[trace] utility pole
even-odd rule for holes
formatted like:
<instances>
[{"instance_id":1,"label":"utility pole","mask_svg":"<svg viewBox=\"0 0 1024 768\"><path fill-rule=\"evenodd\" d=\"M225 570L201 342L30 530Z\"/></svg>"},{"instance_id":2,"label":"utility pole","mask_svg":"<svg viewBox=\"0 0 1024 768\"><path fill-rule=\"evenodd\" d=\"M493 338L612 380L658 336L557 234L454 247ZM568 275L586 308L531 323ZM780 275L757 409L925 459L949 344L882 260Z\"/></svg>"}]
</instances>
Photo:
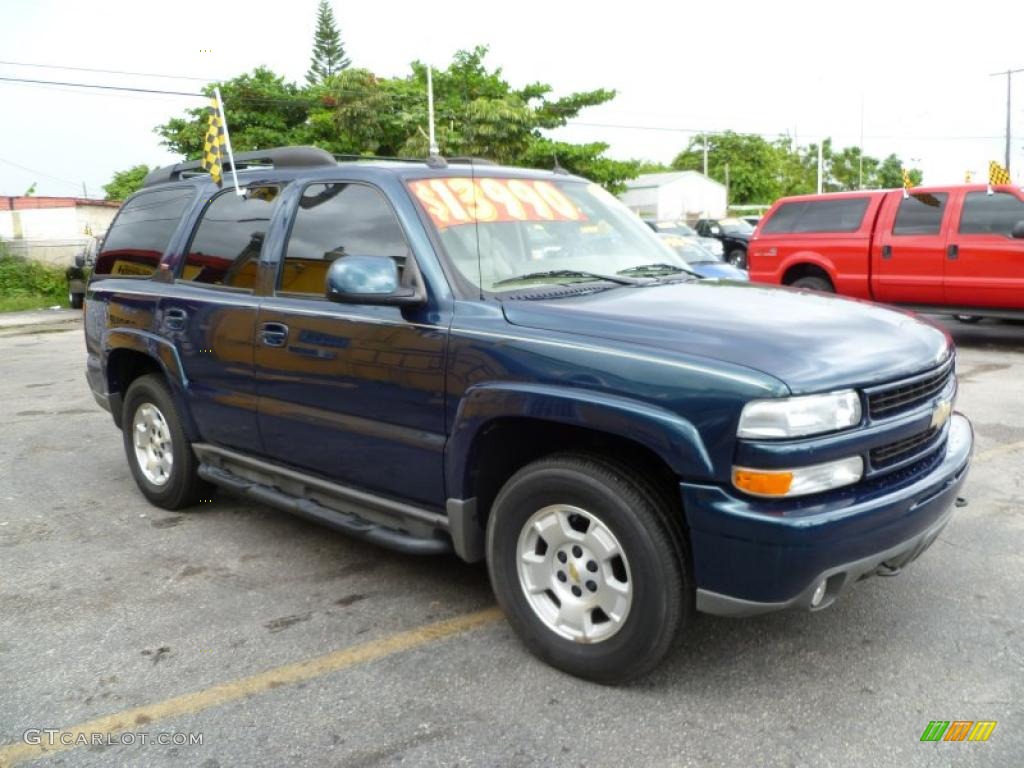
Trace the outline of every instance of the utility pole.
<instances>
[{"instance_id":1,"label":"utility pole","mask_svg":"<svg viewBox=\"0 0 1024 768\"><path fill-rule=\"evenodd\" d=\"M817 170L817 194L823 194L823 140L819 140L818 147Z\"/></svg>"},{"instance_id":2,"label":"utility pole","mask_svg":"<svg viewBox=\"0 0 1024 768\"><path fill-rule=\"evenodd\" d=\"M703 173L706 177L708 174L708 152L707 133L705 133L702 138L703 154Z\"/></svg>"},{"instance_id":3,"label":"utility pole","mask_svg":"<svg viewBox=\"0 0 1024 768\"><path fill-rule=\"evenodd\" d=\"M1024 72L1024 68L1019 68L1011 70L1009 69L1004 72L993 73L989 76L1006 76L1007 80L1006 115L1005 148L1005 168L1009 174L1010 169L1011 151L1012 114L1011 110L1012 92L1012 74Z\"/></svg>"},{"instance_id":4,"label":"utility pole","mask_svg":"<svg viewBox=\"0 0 1024 768\"><path fill-rule=\"evenodd\" d=\"M726 202L727 204L727 214L730 195L730 187L729 164L725 163L724 169L725 175Z\"/></svg>"}]
</instances>

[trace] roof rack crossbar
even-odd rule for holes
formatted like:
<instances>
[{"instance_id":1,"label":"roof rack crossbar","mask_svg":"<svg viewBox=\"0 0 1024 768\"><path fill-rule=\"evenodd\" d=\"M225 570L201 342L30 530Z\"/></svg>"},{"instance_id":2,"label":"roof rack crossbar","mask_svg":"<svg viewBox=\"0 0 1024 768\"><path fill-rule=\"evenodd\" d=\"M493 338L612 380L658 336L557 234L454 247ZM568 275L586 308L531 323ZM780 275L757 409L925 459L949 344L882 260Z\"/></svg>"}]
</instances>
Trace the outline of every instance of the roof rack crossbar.
<instances>
[{"instance_id":1,"label":"roof rack crossbar","mask_svg":"<svg viewBox=\"0 0 1024 768\"><path fill-rule=\"evenodd\" d=\"M335 166L337 162L331 154L320 148L309 146L293 146L243 152L234 154L234 170L240 170L247 167L270 166L276 169L285 168L299 168ZM200 168L200 160L196 160L162 167L153 170L144 178L143 187L179 180L184 174L195 175L203 172ZM231 170L232 164L225 158L224 171Z\"/></svg>"}]
</instances>

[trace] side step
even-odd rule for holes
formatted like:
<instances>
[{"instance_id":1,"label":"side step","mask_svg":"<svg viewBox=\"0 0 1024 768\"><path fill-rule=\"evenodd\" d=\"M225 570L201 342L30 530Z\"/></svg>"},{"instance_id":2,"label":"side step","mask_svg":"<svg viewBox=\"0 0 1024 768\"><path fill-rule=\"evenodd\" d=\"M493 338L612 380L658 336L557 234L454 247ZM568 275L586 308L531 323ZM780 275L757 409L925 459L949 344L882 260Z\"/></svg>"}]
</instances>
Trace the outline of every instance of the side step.
<instances>
[{"instance_id":1,"label":"side step","mask_svg":"<svg viewBox=\"0 0 1024 768\"><path fill-rule=\"evenodd\" d=\"M453 549L447 530L447 519L443 516L344 487L254 458L206 444L195 444L193 448L201 462L197 473L205 480L242 496L302 517L379 546L408 554L426 555L451 553ZM386 524L392 521L399 524L408 523L408 531Z\"/></svg>"}]
</instances>

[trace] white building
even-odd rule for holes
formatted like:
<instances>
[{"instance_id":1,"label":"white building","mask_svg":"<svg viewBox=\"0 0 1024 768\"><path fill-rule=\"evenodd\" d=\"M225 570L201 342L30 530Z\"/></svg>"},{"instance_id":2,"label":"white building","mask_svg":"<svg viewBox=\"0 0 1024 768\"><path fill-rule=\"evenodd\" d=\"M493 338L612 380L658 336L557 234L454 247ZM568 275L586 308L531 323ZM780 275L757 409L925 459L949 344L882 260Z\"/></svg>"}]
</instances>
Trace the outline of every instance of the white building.
<instances>
[{"instance_id":1,"label":"white building","mask_svg":"<svg viewBox=\"0 0 1024 768\"><path fill-rule=\"evenodd\" d=\"M76 254L90 247L91 243L105 234L120 206L120 202L70 197L14 197L0 196L0 241L9 253L48 263L64 265L70 264Z\"/></svg>"},{"instance_id":2,"label":"white building","mask_svg":"<svg viewBox=\"0 0 1024 768\"><path fill-rule=\"evenodd\" d=\"M724 185L696 171L680 171L660 173L644 174L627 183L627 190L619 196L624 204L643 218L652 218L660 221L675 220L686 220L693 221L699 218L725 218L727 211L727 189Z\"/></svg>"}]
</instances>

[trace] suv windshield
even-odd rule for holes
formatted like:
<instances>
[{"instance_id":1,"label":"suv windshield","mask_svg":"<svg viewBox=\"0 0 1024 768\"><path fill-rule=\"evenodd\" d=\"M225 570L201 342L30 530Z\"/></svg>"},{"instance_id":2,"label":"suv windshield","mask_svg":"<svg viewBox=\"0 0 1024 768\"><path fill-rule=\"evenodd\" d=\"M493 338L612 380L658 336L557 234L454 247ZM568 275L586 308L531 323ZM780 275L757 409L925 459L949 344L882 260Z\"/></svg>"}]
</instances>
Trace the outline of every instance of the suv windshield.
<instances>
[{"instance_id":1,"label":"suv windshield","mask_svg":"<svg viewBox=\"0 0 1024 768\"><path fill-rule=\"evenodd\" d=\"M659 234L668 234L686 237L698 237L697 232L687 224L681 221L663 221L654 223Z\"/></svg>"},{"instance_id":2,"label":"suv windshield","mask_svg":"<svg viewBox=\"0 0 1024 768\"><path fill-rule=\"evenodd\" d=\"M606 281L613 285L637 282L635 278L684 273L686 263L620 202L595 183L488 177L442 177L410 181L409 187L437 231L452 264L466 281L486 291L514 291L538 284Z\"/></svg>"},{"instance_id":3,"label":"suv windshield","mask_svg":"<svg viewBox=\"0 0 1024 768\"><path fill-rule=\"evenodd\" d=\"M731 219L720 219L719 224L722 230L726 234L752 234L755 228L748 222L742 219Z\"/></svg>"}]
</instances>

